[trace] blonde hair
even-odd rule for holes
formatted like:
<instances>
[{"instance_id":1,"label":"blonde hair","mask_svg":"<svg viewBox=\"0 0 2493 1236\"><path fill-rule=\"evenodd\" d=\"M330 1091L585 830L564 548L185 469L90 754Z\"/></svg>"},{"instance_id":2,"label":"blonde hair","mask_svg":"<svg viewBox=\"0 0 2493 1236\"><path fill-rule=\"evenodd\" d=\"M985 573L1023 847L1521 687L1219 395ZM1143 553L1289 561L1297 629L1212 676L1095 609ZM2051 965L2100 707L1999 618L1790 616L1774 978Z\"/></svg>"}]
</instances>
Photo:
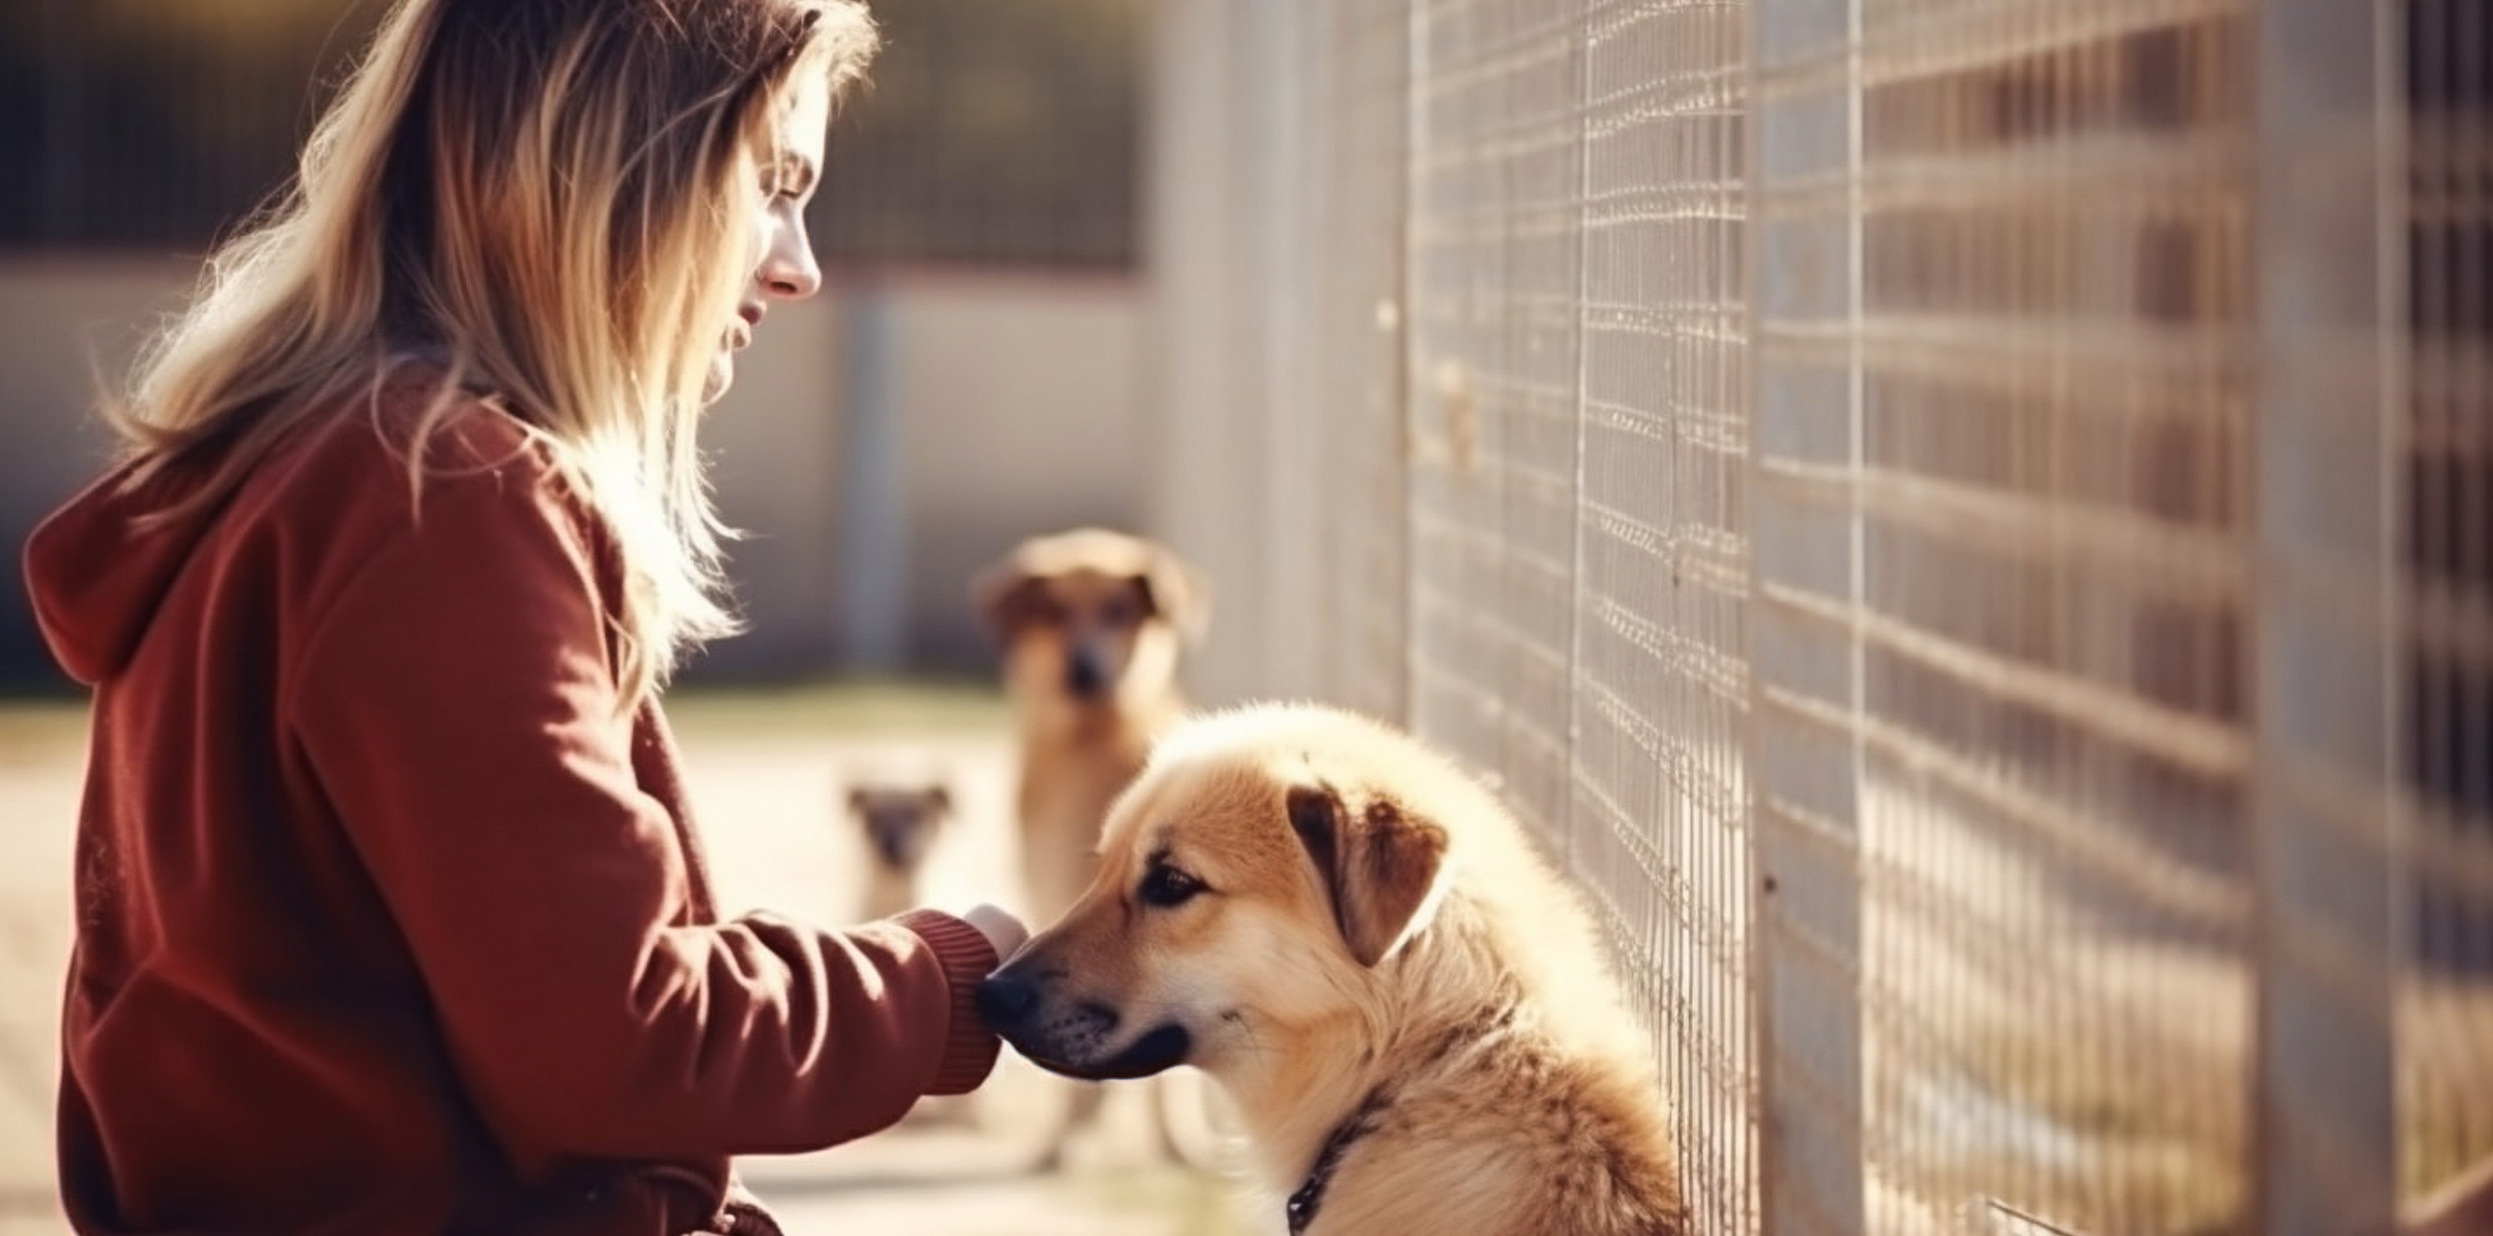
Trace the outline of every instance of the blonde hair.
<instances>
[{"instance_id":1,"label":"blonde hair","mask_svg":"<svg viewBox=\"0 0 2493 1236\"><path fill-rule=\"evenodd\" d=\"M179 502L146 517L166 522L220 502L291 429L344 408L378 408L382 382L415 355L439 356L446 373L407 443L411 484L421 487L426 442L471 387L524 423L620 548L630 587L614 622L626 708L652 694L690 646L735 631L719 563L722 538L694 437L712 361L751 272L740 193L757 192L753 152L798 73L826 73L834 96L861 77L879 39L858 0L397 0L363 60L306 144L297 177L271 209L212 256L195 300L140 359L129 395L106 411L137 457L130 490L176 465L199 474Z\"/></svg>"}]
</instances>

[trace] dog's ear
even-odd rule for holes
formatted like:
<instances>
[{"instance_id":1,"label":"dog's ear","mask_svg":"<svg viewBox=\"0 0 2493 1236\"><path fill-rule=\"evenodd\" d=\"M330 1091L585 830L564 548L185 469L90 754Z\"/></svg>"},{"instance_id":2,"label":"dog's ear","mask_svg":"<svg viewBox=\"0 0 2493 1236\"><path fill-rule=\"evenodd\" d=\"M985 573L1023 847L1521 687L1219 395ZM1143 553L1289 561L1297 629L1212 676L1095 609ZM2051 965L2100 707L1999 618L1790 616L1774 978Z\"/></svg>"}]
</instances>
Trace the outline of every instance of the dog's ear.
<instances>
[{"instance_id":1,"label":"dog's ear","mask_svg":"<svg viewBox=\"0 0 2493 1236\"><path fill-rule=\"evenodd\" d=\"M942 784L933 784L926 787L921 794L921 800L926 806L931 814L939 816L948 815L952 808L952 800L948 787Z\"/></svg>"},{"instance_id":2,"label":"dog's ear","mask_svg":"<svg viewBox=\"0 0 2493 1236\"><path fill-rule=\"evenodd\" d=\"M1207 632L1211 609L1211 596L1209 582L1200 571L1165 547L1154 546L1148 556L1147 564L1137 580L1150 611L1167 621L1189 642L1199 642Z\"/></svg>"},{"instance_id":3,"label":"dog's ear","mask_svg":"<svg viewBox=\"0 0 2493 1236\"><path fill-rule=\"evenodd\" d=\"M1437 884L1448 842L1444 830L1383 797L1371 799L1353 816L1335 790L1321 786L1303 786L1290 789L1286 800L1292 828L1326 882L1341 935L1362 966L1373 967L1389 956L1414 929Z\"/></svg>"},{"instance_id":4,"label":"dog's ear","mask_svg":"<svg viewBox=\"0 0 2493 1236\"><path fill-rule=\"evenodd\" d=\"M871 792L865 785L852 783L845 792L844 800L847 810L853 815L863 815L870 803Z\"/></svg>"},{"instance_id":5,"label":"dog's ear","mask_svg":"<svg viewBox=\"0 0 2493 1236\"><path fill-rule=\"evenodd\" d=\"M972 579L969 590L972 605L992 634L999 638L1008 638L1043 613L1049 599L1044 581L1028 572L1017 557L1008 557L981 570Z\"/></svg>"}]
</instances>

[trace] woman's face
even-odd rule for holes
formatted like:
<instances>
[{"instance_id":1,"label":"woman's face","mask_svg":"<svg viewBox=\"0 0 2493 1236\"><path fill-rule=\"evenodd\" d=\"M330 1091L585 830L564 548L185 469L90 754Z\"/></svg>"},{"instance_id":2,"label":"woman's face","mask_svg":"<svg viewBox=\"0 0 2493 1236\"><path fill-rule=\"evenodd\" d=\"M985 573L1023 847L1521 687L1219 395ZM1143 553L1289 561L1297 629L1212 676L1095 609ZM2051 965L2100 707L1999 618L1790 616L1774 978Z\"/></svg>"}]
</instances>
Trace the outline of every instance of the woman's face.
<instances>
[{"instance_id":1,"label":"woman's face","mask_svg":"<svg viewBox=\"0 0 2493 1236\"><path fill-rule=\"evenodd\" d=\"M792 82L755 156L759 180L752 208L748 251L756 255L751 278L714 359L708 393L715 401L732 383L735 353L749 345L772 300L809 298L820 288L821 278L803 214L819 183L830 110L830 84L819 75L807 74Z\"/></svg>"}]
</instances>

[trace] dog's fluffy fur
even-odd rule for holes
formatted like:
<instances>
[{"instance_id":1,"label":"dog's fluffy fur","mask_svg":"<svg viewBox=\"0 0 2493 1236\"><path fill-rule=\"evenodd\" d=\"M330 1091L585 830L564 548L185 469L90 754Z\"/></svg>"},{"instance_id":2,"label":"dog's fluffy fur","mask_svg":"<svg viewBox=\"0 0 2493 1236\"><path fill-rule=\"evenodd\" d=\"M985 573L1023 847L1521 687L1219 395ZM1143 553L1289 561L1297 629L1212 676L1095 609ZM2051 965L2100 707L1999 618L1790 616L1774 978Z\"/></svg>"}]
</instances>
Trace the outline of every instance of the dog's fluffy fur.
<instances>
[{"instance_id":1,"label":"dog's fluffy fur","mask_svg":"<svg viewBox=\"0 0 2493 1236\"><path fill-rule=\"evenodd\" d=\"M1268 1179L1285 1195L1298 1188L1339 1126L1372 1110L1330 1175L1310 1236L1403 1232L1450 1236L1678 1236L1687 1226L1661 1090L1648 1044L1627 1014L1588 915L1495 797L1451 761L1394 728L1327 708L1279 704L1210 715L1171 733L1105 823L1096 883L981 989L985 1014L1020 1052L1047 1068L1086 1079L1143 1076L1182 1063L1200 1066L1230 1094Z\"/></svg>"}]
</instances>

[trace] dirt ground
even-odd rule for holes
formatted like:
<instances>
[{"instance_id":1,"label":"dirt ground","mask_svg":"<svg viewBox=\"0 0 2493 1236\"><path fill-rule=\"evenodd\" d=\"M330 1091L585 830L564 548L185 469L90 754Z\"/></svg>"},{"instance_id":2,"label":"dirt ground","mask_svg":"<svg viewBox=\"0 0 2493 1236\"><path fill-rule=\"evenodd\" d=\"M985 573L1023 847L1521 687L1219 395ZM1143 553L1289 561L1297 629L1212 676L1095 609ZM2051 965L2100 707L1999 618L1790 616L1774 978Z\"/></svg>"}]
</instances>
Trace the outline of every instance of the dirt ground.
<instances>
[{"instance_id":1,"label":"dirt ground","mask_svg":"<svg viewBox=\"0 0 2493 1236\"><path fill-rule=\"evenodd\" d=\"M983 899L1013 905L1006 815L1010 761L996 704L979 692L855 688L766 694L685 694L674 707L695 805L711 841L720 892L730 908L763 907L837 924L852 918L863 858L836 812L847 776L920 770L948 779L960 810L957 825L936 847L925 903L957 910ZM814 1155L747 1160L743 1169L751 1187L775 1206L792 1235L883 1232L927 1236L1260 1236L1281 1232L1280 1205L1237 1178L1157 1164L1146 1151L1144 1096L1128 1088L1114 1096L1105 1133L1072 1149L1065 1171L1041 1176L1026 1169L1063 1086L1009 1055L968 1119L916 1118L885 1134ZM59 704L0 705L0 973L0 1236L60 1234L50 1143L59 983L67 951L69 846L83 764L81 711Z\"/></svg>"}]
</instances>

